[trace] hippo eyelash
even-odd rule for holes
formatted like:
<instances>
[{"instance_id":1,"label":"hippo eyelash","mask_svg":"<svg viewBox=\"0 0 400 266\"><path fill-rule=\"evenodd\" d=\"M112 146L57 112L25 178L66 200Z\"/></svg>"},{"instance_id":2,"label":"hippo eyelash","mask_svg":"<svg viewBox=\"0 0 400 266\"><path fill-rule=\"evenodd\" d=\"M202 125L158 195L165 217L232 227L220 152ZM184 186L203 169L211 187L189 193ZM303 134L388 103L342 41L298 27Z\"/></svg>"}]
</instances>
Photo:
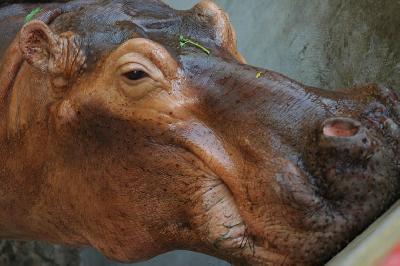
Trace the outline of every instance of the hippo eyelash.
<instances>
[{"instance_id":1,"label":"hippo eyelash","mask_svg":"<svg viewBox=\"0 0 400 266\"><path fill-rule=\"evenodd\" d=\"M123 74L125 78L126 78L131 81L137 81L144 78L148 77L149 75L145 72L141 70L132 70L134 71L130 71Z\"/></svg>"}]
</instances>

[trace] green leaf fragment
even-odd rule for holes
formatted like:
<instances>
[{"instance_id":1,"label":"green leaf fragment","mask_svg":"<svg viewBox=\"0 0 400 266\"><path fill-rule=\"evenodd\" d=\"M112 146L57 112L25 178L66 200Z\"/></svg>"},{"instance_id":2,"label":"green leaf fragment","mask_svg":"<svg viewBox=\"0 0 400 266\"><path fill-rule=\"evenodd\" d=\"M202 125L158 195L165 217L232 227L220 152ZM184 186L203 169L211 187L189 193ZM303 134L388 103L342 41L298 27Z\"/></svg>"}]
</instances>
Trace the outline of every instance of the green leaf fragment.
<instances>
[{"instance_id":1,"label":"green leaf fragment","mask_svg":"<svg viewBox=\"0 0 400 266\"><path fill-rule=\"evenodd\" d=\"M258 79L262 76L262 72L258 71L256 74L256 78Z\"/></svg>"},{"instance_id":2,"label":"green leaf fragment","mask_svg":"<svg viewBox=\"0 0 400 266\"><path fill-rule=\"evenodd\" d=\"M202 45L190 39L183 37L185 36L180 35L179 40L179 44L181 48L185 47L188 44L193 46L201 50L208 55L210 55L211 51L206 48Z\"/></svg>"},{"instance_id":3,"label":"green leaf fragment","mask_svg":"<svg viewBox=\"0 0 400 266\"><path fill-rule=\"evenodd\" d=\"M34 8L25 18L25 23L27 23L31 21L42 9L43 8L38 7L36 8Z\"/></svg>"}]
</instances>

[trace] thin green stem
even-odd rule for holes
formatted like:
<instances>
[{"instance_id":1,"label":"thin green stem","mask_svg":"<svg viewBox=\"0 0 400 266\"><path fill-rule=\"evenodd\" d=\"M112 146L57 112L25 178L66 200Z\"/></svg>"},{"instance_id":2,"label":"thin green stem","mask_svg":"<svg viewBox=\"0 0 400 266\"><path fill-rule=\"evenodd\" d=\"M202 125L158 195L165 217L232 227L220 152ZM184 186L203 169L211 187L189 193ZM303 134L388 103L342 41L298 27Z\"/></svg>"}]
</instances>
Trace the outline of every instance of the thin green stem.
<instances>
[{"instance_id":1,"label":"thin green stem","mask_svg":"<svg viewBox=\"0 0 400 266\"><path fill-rule=\"evenodd\" d=\"M183 37L185 36L180 35L179 41L180 45L181 49L182 48L186 45L189 44L201 50L208 55L210 55L211 51L206 48L202 45L190 39Z\"/></svg>"},{"instance_id":2,"label":"thin green stem","mask_svg":"<svg viewBox=\"0 0 400 266\"><path fill-rule=\"evenodd\" d=\"M42 9L43 8L38 7L36 8L34 8L25 18L25 23L27 23L31 21Z\"/></svg>"}]
</instances>

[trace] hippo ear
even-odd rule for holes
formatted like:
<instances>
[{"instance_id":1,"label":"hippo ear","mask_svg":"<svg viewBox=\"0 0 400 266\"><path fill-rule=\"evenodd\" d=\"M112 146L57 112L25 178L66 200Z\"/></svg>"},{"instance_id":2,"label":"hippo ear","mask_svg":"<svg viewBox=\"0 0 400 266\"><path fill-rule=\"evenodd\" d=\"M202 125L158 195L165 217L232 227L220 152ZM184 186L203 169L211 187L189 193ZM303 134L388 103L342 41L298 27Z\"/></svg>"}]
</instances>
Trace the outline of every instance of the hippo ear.
<instances>
[{"instance_id":1,"label":"hippo ear","mask_svg":"<svg viewBox=\"0 0 400 266\"><path fill-rule=\"evenodd\" d=\"M38 20L34 20L27 24L21 29L20 36L20 42L19 42L21 51L24 58L28 63L44 72L48 72L51 58L57 55L59 50L59 37L55 34L52 31L46 24Z\"/></svg>"},{"instance_id":2,"label":"hippo ear","mask_svg":"<svg viewBox=\"0 0 400 266\"><path fill-rule=\"evenodd\" d=\"M244 63L246 62L243 56L238 52L236 44L236 34L234 29L231 23L228 15L216 4L210 0L203 0L192 8L192 11L197 18L201 21L205 22L213 27L215 35L215 40L217 43L219 45L230 52L239 62Z\"/></svg>"}]
</instances>

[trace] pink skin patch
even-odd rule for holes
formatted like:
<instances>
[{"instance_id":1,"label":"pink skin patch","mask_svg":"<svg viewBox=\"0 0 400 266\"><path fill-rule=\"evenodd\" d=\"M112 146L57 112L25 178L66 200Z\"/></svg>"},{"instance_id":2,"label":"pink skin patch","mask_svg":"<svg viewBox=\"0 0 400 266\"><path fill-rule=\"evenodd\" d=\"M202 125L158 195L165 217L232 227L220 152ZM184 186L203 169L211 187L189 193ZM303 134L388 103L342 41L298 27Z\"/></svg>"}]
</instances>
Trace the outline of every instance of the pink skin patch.
<instances>
[{"instance_id":1,"label":"pink skin patch","mask_svg":"<svg viewBox=\"0 0 400 266\"><path fill-rule=\"evenodd\" d=\"M393 248L387 256L383 258L383 260L379 263L376 265L381 266L399 266L400 264L400 243Z\"/></svg>"},{"instance_id":2,"label":"pink skin patch","mask_svg":"<svg viewBox=\"0 0 400 266\"><path fill-rule=\"evenodd\" d=\"M325 136L332 137L350 137L356 135L359 129L359 126L354 123L350 120L334 120L325 125L323 129L323 133Z\"/></svg>"}]
</instances>

